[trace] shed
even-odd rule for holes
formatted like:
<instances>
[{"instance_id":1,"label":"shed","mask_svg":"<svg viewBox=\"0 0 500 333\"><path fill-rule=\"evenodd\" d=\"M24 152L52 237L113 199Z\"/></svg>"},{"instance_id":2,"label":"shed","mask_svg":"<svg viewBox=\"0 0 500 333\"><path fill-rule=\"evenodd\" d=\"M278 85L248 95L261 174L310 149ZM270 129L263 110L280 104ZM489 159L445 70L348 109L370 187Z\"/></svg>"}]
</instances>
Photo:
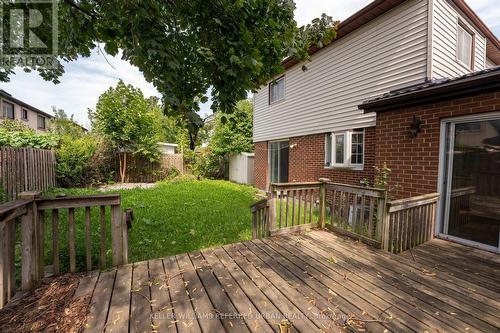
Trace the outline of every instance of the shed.
<instances>
[{"instance_id":1,"label":"shed","mask_svg":"<svg viewBox=\"0 0 500 333\"><path fill-rule=\"evenodd\" d=\"M229 179L234 182L242 184L254 185L254 153L250 153L242 152L242 153L230 155L229 160Z\"/></svg>"},{"instance_id":2,"label":"shed","mask_svg":"<svg viewBox=\"0 0 500 333\"><path fill-rule=\"evenodd\" d=\"M175 151L178 146L177 144L170 143L158 142L158 147L159 151L163 154L175 154Z\"/></svg>"}]
</instances>

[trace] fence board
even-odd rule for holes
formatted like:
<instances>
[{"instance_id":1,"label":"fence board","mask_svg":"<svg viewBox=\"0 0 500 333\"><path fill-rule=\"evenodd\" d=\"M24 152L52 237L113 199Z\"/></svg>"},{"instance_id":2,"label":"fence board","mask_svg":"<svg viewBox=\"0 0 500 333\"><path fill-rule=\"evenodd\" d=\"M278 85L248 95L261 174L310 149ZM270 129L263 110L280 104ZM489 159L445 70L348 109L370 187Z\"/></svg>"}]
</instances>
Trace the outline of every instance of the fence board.
<instances>
[{"instance_id":1,"label":"fence board","mask_svg":"<svg viewBox=\"0 0 500 333\"><path fill-rule=\"evenodd\" d=\"M144 182L146 183L159 181L164 179L167 175L168 170L173 167L183 173L184 169L183 154L162 154L159 161L153 162L141 157L128 154L127 157L126 182ZM119 160L117 157L115 167L116 171L115 173L117 177L115 181L121 181L119 171Z\"/></svg>"},{"instance_id":2,"label":"fence board","mask_svg":"<svg viewBox=\"0 0 500 333\"><path fill-rule=\"evenodd\" d=\"M56 161L54 152L50 150L46 150L30 148L23 148L1 147L0 152L0 183L5 193L7 201L15 200L19 197L20 193L28 191L45 191L50 187L56 185L55 165Z\"/></svg>"}]
</instances>

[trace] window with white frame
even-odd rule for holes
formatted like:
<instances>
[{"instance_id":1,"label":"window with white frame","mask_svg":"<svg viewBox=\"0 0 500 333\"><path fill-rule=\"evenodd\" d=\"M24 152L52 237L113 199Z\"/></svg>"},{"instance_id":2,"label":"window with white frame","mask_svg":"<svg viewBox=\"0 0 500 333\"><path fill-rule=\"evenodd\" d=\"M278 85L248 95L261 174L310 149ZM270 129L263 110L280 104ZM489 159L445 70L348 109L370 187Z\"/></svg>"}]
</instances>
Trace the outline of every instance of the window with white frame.
<instances>
[{"instance_id":1,"label":"window with white frame","mask_svg":"<svg viewBox=\"0 0 500 333\"><path fill-rule=\"evenodd\" d=\"M350 130L330 133L326 134L325 141L325 167L345 167L362 168L364 163L364 129L356 129L354 130Z\"/></svg>"},{"instance_id":2,"label":"window with white frame","mask_svg":"<svg viewBox=\"0 0 500 333\"><path fill-rule=\"evenodd\" d=\"M459 23L457 33L457 59L468 68L472 68L473 66L472 55L473 57L473 39L474 39L473 35L463 24Z\"/></svg>"},{"instance_id":3,"label":"window with white frame","mask_svg":"<svg viewBox=\"0 0 500 333\"><path fill-rule=\"evenodd\" d=\"M285 77L283 76L273 81L269 84L269 104L282 100L285 98Z\"/></svg>"}]
</instances>

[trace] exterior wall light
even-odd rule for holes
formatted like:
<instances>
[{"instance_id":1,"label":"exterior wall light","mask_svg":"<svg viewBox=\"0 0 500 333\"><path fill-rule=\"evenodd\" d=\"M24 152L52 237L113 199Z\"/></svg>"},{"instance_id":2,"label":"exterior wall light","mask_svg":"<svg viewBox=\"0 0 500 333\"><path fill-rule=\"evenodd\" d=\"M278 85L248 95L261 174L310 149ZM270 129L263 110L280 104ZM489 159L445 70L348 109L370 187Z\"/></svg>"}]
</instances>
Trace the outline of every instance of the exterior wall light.
<instances>
[{"instance_id":1,"label":"exterior wall light","mask_svg":"<svg viewBox=\"0 0 500 333\"><path fill-rule=\"evenodd\" d=\"M422 123L421 119L419 118L415 115L413 115L413 120L411 124L410 125L410 129L409 133L411 138L416 138L418 134L421 131Z\"/></svg>"}]
</instances>

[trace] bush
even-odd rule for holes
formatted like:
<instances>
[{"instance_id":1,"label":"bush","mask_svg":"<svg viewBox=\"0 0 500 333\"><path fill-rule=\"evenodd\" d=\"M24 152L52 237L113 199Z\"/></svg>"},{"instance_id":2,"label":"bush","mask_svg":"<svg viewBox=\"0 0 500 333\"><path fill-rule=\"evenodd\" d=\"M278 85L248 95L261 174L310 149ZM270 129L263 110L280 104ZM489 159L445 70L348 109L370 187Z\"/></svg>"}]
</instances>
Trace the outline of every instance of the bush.
<instances>
[{"instance_id":1,"label":"bush","mask_svg":"<svg viewBox=\"0 0 500 333\"><path fill-rule=\"evenodd\" d=\"M165 178L166 180L170 180L176 178L181 175L181 172L175 167L171 166L165 170Z\"/></svg>"},{"instance_id":2,"label":"bush","mask_svg":"<svg viewBox=\"0 0 500 333\"><path fill-rule=\"evenodd\" d=\"M226 178L228 160L226 156L216 155L213 152L210 148L204 148L196 154L195 162L192 170L193 174L201 178L217 179L221 179Z\"/></svg>"},{"instance_id":3,"label":"bush","mask_svg":"<svg viewBox=\"0 0 500 333\"><path fill-rule=\"evenodd\" d=\"M87 185L90 181L89 176L92 165L92 160L98 148L98 144L96 139L90 135L88 135L77 138L70 136L64 136L60 146L56 153L57 162L56 169L56 174L60 185L64 187L82 187Z\"/></svg>"},{"instance_id":4,"label":"bush","mask_svg":"<svg viewBox=\"0 0 500 333\"><path fill-rule=\"evenodd\" d=\"M0 146L8 146L17 148L30 147L41 149L53 149L59 144L59 136L52 134L38 134L34 131L18 121L5 119L0 125Z\"/></svg>"}]
</instances>

